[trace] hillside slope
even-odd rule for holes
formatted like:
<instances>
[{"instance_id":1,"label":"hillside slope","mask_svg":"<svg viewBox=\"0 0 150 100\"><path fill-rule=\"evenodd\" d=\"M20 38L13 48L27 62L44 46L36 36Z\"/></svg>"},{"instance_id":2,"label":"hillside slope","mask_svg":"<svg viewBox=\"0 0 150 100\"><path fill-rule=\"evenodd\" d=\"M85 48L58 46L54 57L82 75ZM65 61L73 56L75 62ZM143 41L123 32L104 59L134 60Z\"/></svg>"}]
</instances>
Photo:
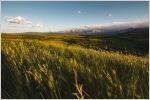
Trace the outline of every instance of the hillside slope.
<instances>
[{"instance_id":1,"label":"hillside slope","mask_svg":"<svg viewBox=\"0 0 150 100\"><path fill-rule=\"evenodd\" d=\"M131 55L126 55L115 52L101 51L97 51L92 49L88 49L78 46L69 46L61 42L51 41L44 41L25 39L27 40L21 39L2 39L2 63L1 67L2 73L2 98L149 98L149 93L148 86L149 88L148 58L139 57Z\"/></svg>"}]
</instances>

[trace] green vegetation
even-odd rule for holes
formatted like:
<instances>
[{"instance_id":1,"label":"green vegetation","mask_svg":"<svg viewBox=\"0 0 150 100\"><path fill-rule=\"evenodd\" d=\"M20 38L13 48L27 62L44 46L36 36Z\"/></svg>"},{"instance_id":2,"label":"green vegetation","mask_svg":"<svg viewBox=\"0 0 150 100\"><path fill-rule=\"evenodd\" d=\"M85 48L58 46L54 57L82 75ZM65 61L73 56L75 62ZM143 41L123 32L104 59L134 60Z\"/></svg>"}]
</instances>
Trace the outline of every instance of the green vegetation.
<instances>
[{"instance_id":1,"label":"green vegetation","mask_svg":"<svg viewBox=\"0 0 150 100\"><path fill-rule=\"evenodd\" d=\"M80 98L78 99L85 98L149 98L149 63L147 55L148 55L148 41L146 40L125 39L120 37L112 36L86 35L81 35L53 34L23 35L22 34L14 35L2 34L2 45L1 50L2 62L1 66L2 78L1 80L2 84L2 98Z\"/></svg>"}]
</instances>

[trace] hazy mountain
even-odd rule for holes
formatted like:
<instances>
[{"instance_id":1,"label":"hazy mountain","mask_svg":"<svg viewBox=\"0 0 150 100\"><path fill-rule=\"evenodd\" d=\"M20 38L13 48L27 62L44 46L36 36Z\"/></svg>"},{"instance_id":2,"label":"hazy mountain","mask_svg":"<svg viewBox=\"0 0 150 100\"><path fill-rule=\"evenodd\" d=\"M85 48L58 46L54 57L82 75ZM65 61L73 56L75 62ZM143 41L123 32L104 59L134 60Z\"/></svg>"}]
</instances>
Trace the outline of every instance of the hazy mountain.
<instances>
[{"instance_id":1,"label":"hazy mountain","mask_svg":"<svg viewBox=\"0 0 150 100\"><path fill-rule=\"evenodd\" d=\"M88 33L86 34L91 33L115 33L119 31L121 32L122 30L122 32L131 31L133 28L134 32L136 28L138 30L136 31L144 30L141 28L145 28L149 27L149 23L148 20L137 20L139 21L135 21L121 22L115 22L103 24L97 25L88 26L88 25L83 26L76 28L66 30L63 32L72 33Z\"/></svg>"}]
</instances>

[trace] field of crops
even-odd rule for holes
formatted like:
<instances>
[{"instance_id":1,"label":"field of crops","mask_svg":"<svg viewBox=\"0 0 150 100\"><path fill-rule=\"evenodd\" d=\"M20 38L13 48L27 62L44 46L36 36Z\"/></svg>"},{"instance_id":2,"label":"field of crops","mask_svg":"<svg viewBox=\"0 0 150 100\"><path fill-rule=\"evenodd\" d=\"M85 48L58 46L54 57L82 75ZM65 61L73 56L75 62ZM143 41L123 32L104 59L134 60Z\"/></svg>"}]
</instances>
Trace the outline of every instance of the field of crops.
<instances>
[{"instance_id":1,"label":"field of crops","mask_svg":"<svg viewBox=\"0 0 150 100\"><path fill-rule=\"evenodd\" d=\"M52 34L51 38L45 38L49 36L47 36L40 38L35 36L31 39L30 37L12 36L8 37L2 37L1 46L1 56L2 61L1 68L1 76L2 92L2 98L79 98L77 99L86 98L106 98L149 98L149 64L148 57L144 56L139 56L135 54L131 53L127 54L118 50L113 46L100 49L95 48L96 39L90 39L94 45L87 46L80 44L78 40L72 39L73 41L68 42L67 38L54 38ZM130 51L132 47L130 42L127 50ZM82 39L80 39L81 43L83 43ZM121 41L119 46L122 45ZM140 52L141 50L137 48ZM100 44L104 46L104 44ZM123 51L125 50L119 49ZM126 47L126 45L123 46Z\"/></svg>"}]
</instances>

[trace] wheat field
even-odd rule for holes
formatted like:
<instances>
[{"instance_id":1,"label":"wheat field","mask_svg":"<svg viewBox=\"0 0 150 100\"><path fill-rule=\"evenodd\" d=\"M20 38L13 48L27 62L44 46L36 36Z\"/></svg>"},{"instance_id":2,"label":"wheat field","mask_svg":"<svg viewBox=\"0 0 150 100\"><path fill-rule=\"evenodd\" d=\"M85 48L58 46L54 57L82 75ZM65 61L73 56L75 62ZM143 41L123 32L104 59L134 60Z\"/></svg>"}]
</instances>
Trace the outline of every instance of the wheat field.
<instances>
[{"instance_id":1,"label":"wheat field","mask_svg":"<svg viewBox=\"0 0 150 100\"><path fill-rule=\"evenodd\" d=\"M149 98L149 64L148 58L140 56L129 54L125 54L118 52L91 49L76 45L68 45L64 42L60 41L43 41L31 39L2 39L2 45L1 49L2 63L1 67L2 77L2 98L57 98L55 99L64 98L76 98L80 99L87 98L106 98Z\"/></svg>"}]
</instances>

